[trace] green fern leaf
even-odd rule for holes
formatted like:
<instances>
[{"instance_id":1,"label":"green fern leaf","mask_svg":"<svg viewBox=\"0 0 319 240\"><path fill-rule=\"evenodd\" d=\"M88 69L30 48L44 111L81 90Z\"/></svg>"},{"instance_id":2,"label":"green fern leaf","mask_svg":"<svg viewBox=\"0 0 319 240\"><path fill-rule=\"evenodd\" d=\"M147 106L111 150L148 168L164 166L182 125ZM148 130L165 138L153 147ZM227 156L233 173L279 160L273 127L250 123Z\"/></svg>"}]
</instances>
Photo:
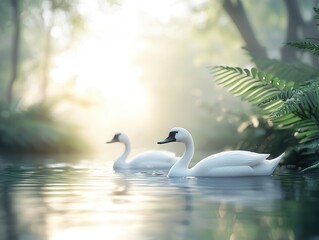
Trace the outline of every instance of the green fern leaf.
<instances>
[{"instance_id":1,"label":"green fern leaf","mask_svg":"<svg viewBox=\"0 0 319 240\"><path fill-rule=\"evenodd\" d=\"M319 78L314 78L299 85L292 82L281 79L274 74L268 74L262 71L258 71L255 67L250 70L238 68L218 66L210 69L218 84L224 87L231 93L238 96L254 105L259 106L262 110L262 114L267 117L280 129L293 129L296 133L296 137L300 143L308 143L313 141L319 139Z\"/></svg>"},{"instance_id":2,"label":"green fern leaf","mask_svg":"<svg viewBox=\"0 0 319 240\"><path fill-rule=\"evenodd\" d=\"M313 54L318 56L319 54L319 45L317 44L306 41L302 41L304 42L288 42L287 45L298 48L304 50L309 51Z\"/></svg>"},{"instance_id":3,"label":"green fern leaf","mask_svg":"<svg viewBox=\"0 0 319 240\"><path fill-rule=\"evenodd\" d=\"M218 66L210 69L210 71L215 77L217 83L227 89L231 93L253 104L264 108L266 114L273 110L275 105L282 104L281 98L276 97L284 90L289 91L295 84L280 79L272 74L266 74L265 72L259 71L255 68L250 69L252 70L230 67ZM270 98L273 101L269 101Z\"/></svg>"},{"instance_id":4,"label":"green fern leaf","mask_svg":"<svg viewBox=\"0 0 319 240\"><path fill-rule=\"evenodd\" d=\"M277 77L280 79L290 80L288 84L294 84L293 88L298 90L298 82L299 84L314 78L318 76L319 75L319 71L315 68L311 66L301 62L291 63L287 63L280 60L268 59L253 59L259 69L263 69L266 72L268 72ZM287 89L289 89L288 86Z\"/></svg>"}]
</instances>

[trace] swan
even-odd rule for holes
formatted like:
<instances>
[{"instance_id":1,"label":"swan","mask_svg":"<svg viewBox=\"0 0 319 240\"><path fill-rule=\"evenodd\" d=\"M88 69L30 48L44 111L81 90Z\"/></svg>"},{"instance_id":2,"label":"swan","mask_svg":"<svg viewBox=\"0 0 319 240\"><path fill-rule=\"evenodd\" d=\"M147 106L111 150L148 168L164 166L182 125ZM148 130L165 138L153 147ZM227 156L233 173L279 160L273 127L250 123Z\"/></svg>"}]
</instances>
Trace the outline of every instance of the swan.
<instances>
[{"instance_id":1,"label":"swan","mask_svg":"<svg viewBox=\"0 0 319 240\"><path fill-rule=\"evenodd\" d=\"M137 154L133 159L127 160L127 158L131 150L131 145L128 136L124 133L116 133L111 141L106 142L107 144L118 142L124 143L125 149L122 155L114 162L113 167L114 170L137 169L170 169L174 164L177 160L175 153L170 152L166 151L148 151L141 153Z\"/></svg>"},{"instance_id":2,"label":"swan","mask_svg":"<svg viewBox=\"0 0 319 240\"><path fill-rule=\"evenodd\" d=\"M181 158L172 166L168 173L168 177L187 177L191 176L196 177L231 177L254 176L262 176L271 175L284 155L284 153L272 160L267 160L268 154L261 154L248 151L237 150L221 152L216 154L211 155L203 159L190 169L188 167L194 153L194 143L191 134L184 128L177 127L171 129L167 138L157 143L159 144L163 144L171 142L180 142L185 144L185 151Z\"/></svg>"}]
</instances>

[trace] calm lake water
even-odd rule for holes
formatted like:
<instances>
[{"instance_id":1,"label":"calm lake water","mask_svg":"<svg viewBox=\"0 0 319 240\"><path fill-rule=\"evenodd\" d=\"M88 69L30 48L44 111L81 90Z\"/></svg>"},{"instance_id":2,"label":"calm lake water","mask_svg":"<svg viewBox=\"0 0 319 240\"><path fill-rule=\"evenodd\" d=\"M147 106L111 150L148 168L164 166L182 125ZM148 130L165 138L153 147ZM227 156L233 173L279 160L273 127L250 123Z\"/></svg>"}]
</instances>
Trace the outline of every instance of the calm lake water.
<instances>
[{"instance_id":1,"label":"calm lake water","mask_svg":"<svg viewBox=\"0 0 319 240\"><path fill-rule=\"evenodd\" d=\"M165 171L153 171L117 173L112 170L112 162L92 164L89 160L76 162L72 164L56 163L30 162L20 162L13 165L2 159L0 171L0 240L35 240L39 239L60 240L98 240L102 239L121 240L160 240L179 239L183 240L206 239L230 240L241 239L319 239L319 175L301 175L297 173L278 171L272 176L251 178L167 178Z\"/></svg>"}]
</instances>

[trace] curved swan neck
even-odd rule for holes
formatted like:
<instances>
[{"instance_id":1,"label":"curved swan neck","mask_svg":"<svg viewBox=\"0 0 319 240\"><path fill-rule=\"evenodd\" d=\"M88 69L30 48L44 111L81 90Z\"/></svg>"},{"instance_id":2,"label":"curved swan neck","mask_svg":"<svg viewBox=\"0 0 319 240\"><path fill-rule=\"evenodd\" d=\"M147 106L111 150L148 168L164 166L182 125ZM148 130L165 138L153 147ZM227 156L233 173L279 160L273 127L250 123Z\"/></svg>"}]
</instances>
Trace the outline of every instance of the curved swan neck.
<instances>
[{"instance_id":1,"label":"curved swan neck","mask_svg":"<svg viewBox=\"0 0 319 240\"><path fill-rule=\"evenodd\" d=\"M114 168L124 168L128 165L127 164L126 160L131 150L131 145L129 140L127 139L120 141L124 144L125 148L124 151L120 156L114 163Z\"/></svg>"},{"instance_id":2,"label":"curved swan neck","mask_svg":"<svg viewBox=\"0 0 319 240\"><path fill-rule=\"evenodd\" d=\"M189 139L189 141L185 141L184 143L185 145L185 149L184 153L181 158L180 162L182 162L187 168L189 165L189 164L191 161L193 157L194 153L194 144L192 139Z\"/></svg>"},{"instance_id":3,"label":"curved swan neck","mask_svg":"<svg viewBox=\"0 0 319 240\"><path fill-rule=\"evenodd\" d=\"M183 142L185 146L185 150L181 158L173 165L168 174L170 176L187 176L187 174L190 170L189 171L188 167L193 157L194 153L194 143L192 138L190 136L189 138L183 141Z\"/></svg>"}]
</instances>

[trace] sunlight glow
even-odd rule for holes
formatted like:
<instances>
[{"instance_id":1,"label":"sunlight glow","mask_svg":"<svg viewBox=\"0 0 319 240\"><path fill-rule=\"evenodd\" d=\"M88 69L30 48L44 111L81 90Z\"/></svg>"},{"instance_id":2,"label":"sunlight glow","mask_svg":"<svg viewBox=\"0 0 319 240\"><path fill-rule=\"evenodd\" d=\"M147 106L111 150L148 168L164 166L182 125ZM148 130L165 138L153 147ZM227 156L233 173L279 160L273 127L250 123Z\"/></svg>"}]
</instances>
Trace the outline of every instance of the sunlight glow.
<instances>
[{"instance_id":1,"label":"sunlight glow","mask_svg":"<svg viewBox=\"0 0 319 240\"><path fill-rule=\"evenodd\" d=\"M87 9L87 13L92 15L90 11L96 11L93 18L90 21L90 27L86 37L80 41L67 52L56 57L54 61L54 67L51 72L51 76L54 81L59 84L65 83L71 79L75 79L74 91L80 94L84 95L89 92L101 96L110 115L114 109L118 117L119 112L123 112L123 117L129 114L133 117L144 118L147 113L147 96L144 88L139 79L142 69L132 64L132 60L135 53L139 47L137 22L133 20L125 10L115 12L109 15L98 12L92 5L91 8Z\"/></svg>"},{"instance_id":2,"label":"sunlight glow","mask_svg":"<svg viewBox=\"0 0 319 240\"><path fill-rule=\"evenodd\" d=\"M145 83L141 82L143 70L135 60L139 53L147 47L147 31L153 31L152 21L157 21L166 25L172 18L184 14L184 8L172 0L150 2L146 0L132 1L121 1L120 5L111 7L106 4L101 7L97 2L80 0L78 11L86 17L86 31L66 50L55 56L50 74L52 79L52 92L58 92L62 88L67 87L78 96L87 97L97 104L93 107L84 111L75 113L83 131L98 149L105 149L105 137L110 135L117 131L139 132L139 129L154 120L153 96L147 91ZM63 39L63 26L56 26L51 33L55 39ZM148 81L144 77L142 81Z\"/></svg>"}]
</instances>

